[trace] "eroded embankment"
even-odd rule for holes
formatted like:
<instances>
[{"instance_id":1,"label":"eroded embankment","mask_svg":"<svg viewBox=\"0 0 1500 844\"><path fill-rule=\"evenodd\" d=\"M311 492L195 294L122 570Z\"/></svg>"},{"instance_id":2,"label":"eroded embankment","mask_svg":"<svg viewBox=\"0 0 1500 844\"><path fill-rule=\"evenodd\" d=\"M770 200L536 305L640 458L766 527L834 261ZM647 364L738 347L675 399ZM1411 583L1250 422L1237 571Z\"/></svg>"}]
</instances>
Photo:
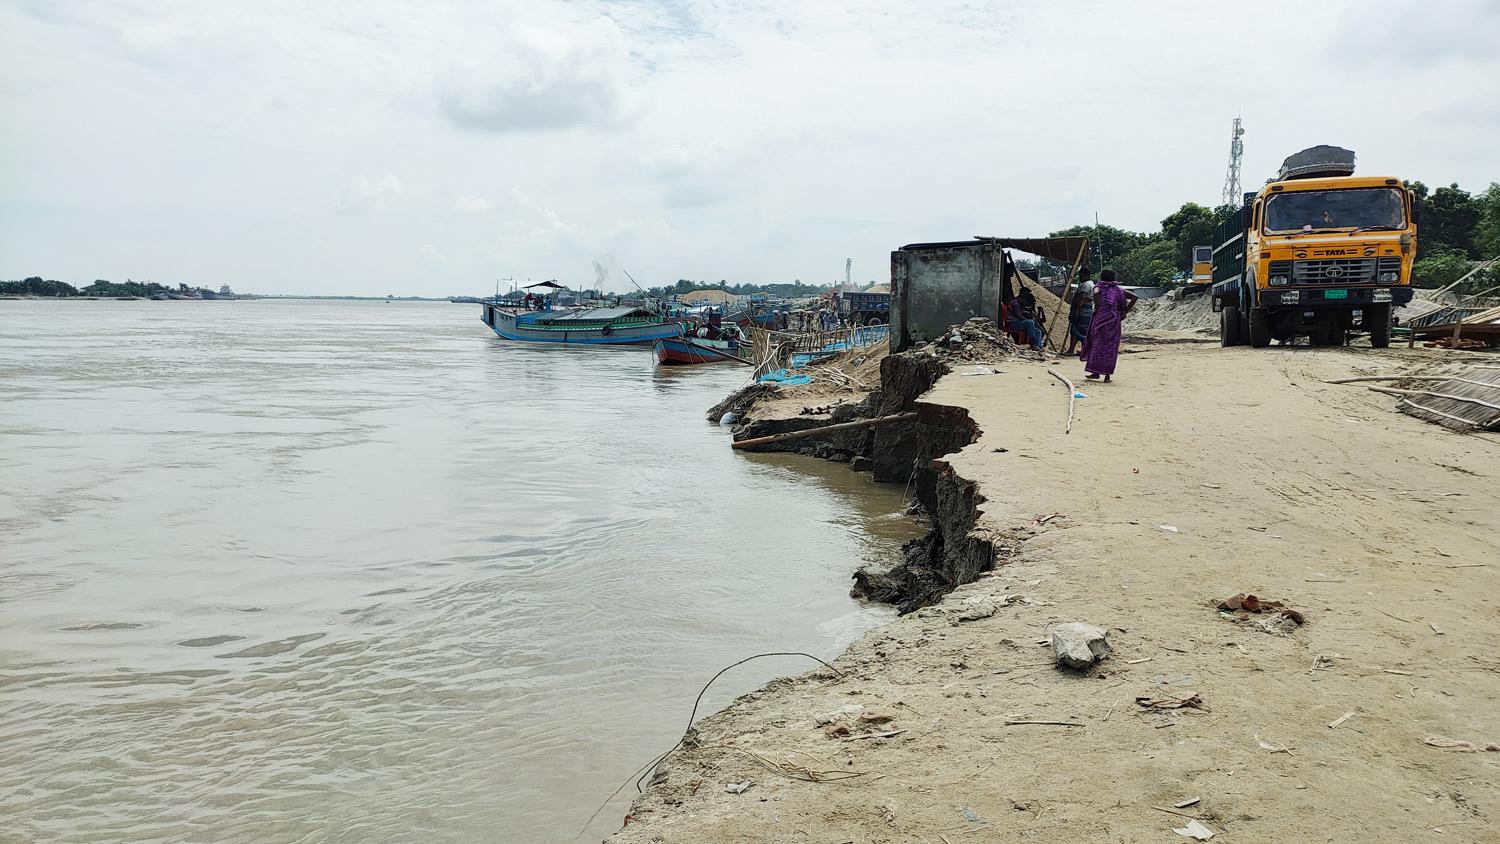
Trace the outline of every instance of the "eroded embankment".
<instances>
[{"instance_id":1,"label":"eroded embankment","mask_svg":"<svg viewBox=\"0 0 1500 844\"><path fill-rule=\"evenodd\" d=\"M776 392L753 385L710 411L711 416L733 411L741 420L733 436L739 441L794 432L813 432L838 424L898 416L908 416L864 428L840 429L746 448L753 451L791 451L850 464L854 469L870 471L875 481L907 484L918 504L932 522L927 534L905 545L902 561L886 570L864 567L855 574L852 595L895 605L903 614L938 601L946 593L994 566L995 544L987 533L976 528L982 500L973 483L958 476L942 458L975 441L981 432L963 408L923 402L919 399L951 368L943 358L925 348L886 357L881 363L881 385L862 399L834 404L824 413L789 415L768 407Z\"/></svg>"},{"instance_id":2,"label":"eroded embankment","mask_svg":"<svg viewBox=\"0 0 1500 844\"><path fill-rule=\"evenodd\" d=\"M1171 831L1194 820L1221 840L1497 841L1495 765L1500 718L1493 703L1500 635L1489 621L1498 596L1493 538L1500 529L1500 450L1491 437L1452 434L1392 412L1389 398L1353 387L1308 388L1371 365L1369 357L1349 350L1205 350L1169 344L1134 347L1115 382L1087 390L1070 437L1062 435L1068 396L1044 368L1011 363L987 374L964 368L937 384L922 401L965 408L985 433L946 461L956 472L951 486L937 472L934 490L963 501L965 481L978 483L972 506L999 543L1004 535L1003 564L931 605L872 630L824 669L774 682L696 724L688 747L669 756L658 779L634 803L617 843L1024 840L1039 843L1182 840ZM1084 672L1058 669L1043 630L1072 621L1107 629L1114 655ZM1218 608L1239 592L1271 597L1303 613L1306 622L1291 629ZM1214 414L1183 414L1183 407L1214 407Z\"/></svg>"}]
</instances>

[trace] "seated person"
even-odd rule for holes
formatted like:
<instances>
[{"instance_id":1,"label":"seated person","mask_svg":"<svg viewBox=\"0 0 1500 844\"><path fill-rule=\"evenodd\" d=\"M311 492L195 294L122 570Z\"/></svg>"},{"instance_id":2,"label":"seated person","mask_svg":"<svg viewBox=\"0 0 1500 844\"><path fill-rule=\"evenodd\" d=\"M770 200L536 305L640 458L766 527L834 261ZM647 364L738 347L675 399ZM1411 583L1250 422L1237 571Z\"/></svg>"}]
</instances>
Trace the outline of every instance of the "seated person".
<instances>
[{"instance_id":1,"label":"seated person","mask_svg":"<svg viewBox=\"0 0 1500 844\"><path fill-rule=\"evenodd\" d=\"M1034 317L1034 310L1028 310L1018 297L1013 297L1005 303L1006 309L1006 330L1026 333L1032 350L1041 351L1044 345L1045 336L1037 321Z\"/></svg>"},{"instance_id":2,"label":"seated person","mask_svg":"<svg viewBox=\"0 0 1500 844\"><path fill-rule=\"evenodd\" d=\"M1023 286L1016 297L1023 309L1024 318L1035 320L1038 324L1045 327L1045 315L1037 305L1034 295L1030 288Z\"/></svg>"}]
</instances>

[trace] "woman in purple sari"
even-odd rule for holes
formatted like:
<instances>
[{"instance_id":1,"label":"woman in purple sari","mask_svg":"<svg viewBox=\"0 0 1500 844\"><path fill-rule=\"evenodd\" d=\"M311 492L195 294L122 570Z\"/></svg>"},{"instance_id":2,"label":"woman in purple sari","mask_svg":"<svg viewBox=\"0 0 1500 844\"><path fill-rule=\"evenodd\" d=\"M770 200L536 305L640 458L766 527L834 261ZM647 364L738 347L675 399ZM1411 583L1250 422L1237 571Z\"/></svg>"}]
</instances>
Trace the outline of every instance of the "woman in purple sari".
<instances>
[{"instance_id":1,"label":"woman in purple sari","mask_svg":"<svg viewBox=\"0 0 1500 844\"><path fill-rule=\"evenodd\" d=\"M1114 270L1104 269L1095 290L1095 308L1081 352L1088 379L1097 380L1102 376L1105 382L1110 381L1116 367L1121 339L1121 323L1137 302L1138 296L1119 287Z\"/></svg>"}]
</instances>

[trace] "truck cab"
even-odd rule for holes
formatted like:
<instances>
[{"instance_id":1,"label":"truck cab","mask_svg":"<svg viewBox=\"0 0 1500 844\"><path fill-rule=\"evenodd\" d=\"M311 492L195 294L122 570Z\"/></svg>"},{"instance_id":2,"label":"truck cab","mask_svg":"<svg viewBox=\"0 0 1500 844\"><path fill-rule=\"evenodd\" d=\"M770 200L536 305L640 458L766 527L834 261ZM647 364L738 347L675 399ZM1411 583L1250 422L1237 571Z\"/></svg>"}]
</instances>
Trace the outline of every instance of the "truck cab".
<instances>
[{"instance_id":1,"label":"truck cab","mask_svg":"<svg viewBox=\"0 0 1500 844\"><path fill-rule=\"evenodd\" d=\"M1368 331L1373 347L1389 345L1392 306L1406 305L1412 298L1411 273L1417 244L1413 193L1404 181L1393 177L1352 175L1353 153L1331 148L1347 154L1347 175L1329 164L1290 167L1296 155L1283 165L1281 176L1247 197L1245 205L1221 231L1221 242L1213 251L1213 309L1221 315L1221 345L1268 346L1273 338L1285 343L1299 336L1309 336L1314 345L1343 345L1350 331Z\"/></svg>"},{"instance_id":2,"label":"truck cab","mask_svg":"<svg viewBox=\"0 0 1500 844\"><path fill-rule=\"evenodd\" d=\"M1206 286L1213 283L1213 246L1193 246L1192 251L1192 259L1191 284L1199 286Z\"/></svg>"}]
</instances>

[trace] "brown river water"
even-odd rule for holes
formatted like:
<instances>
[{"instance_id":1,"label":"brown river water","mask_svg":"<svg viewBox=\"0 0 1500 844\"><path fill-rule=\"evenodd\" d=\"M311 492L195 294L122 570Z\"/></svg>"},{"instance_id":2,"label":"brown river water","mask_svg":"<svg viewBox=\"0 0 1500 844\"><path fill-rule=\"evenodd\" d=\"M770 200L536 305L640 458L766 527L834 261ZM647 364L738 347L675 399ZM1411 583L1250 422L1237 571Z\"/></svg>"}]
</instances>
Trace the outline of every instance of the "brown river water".
<instances>
[{"instance_id":1,"label":"brown river water","mask_svg":"<svg viewBox=\"0 0 1500 844\"><path fill-rule=\"evenodd\" d=\"M804 650L828 659L889 612L848 599L849 574L863 560L891 560L916 527L901 515L901 489L875 485L841 465L790 456L740 456L702 413L745 377L737 366L657 369L648 349L537 348L495 338L471 304L294 301L183 302L0 301L0 841L75 842L569 841L621 780L680 736L697 690L719 668L757 651ZM770 678L813 666L784 657L735 669L706 698L710 710ZM632 785L589 826L582 840L597 840L618 828Z\"/></svg>"}]
</instances>

